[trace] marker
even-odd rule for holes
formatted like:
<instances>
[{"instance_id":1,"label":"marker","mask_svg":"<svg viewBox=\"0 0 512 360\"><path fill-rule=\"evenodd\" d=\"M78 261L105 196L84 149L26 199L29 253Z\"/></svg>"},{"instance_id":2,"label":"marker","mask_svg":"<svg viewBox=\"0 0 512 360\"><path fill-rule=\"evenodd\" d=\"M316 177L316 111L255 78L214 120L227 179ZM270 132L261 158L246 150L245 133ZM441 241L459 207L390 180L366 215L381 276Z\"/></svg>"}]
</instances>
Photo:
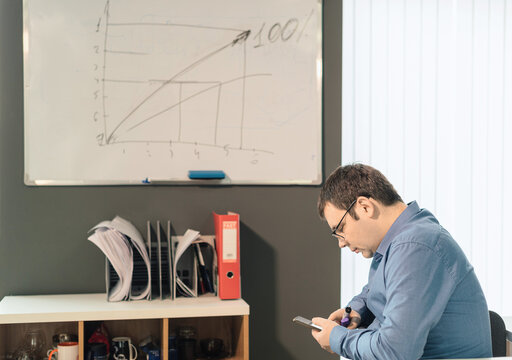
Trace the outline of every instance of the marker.
<instances>
[{"instance_id":1,"label":"marker","mask_svg":"<svg viewBox=\"0 0 512 360\"><path fill-rule=\"evenodd\" d=\"M203 256L201 251L200 246L197 242L195 247L197 258L198 256L200 274L199 278L200 280L200 284L203 290L203 293L208 292L213 293L214 291L213 286L211 282L211 280L206 268Z\"/></svg>"},{"instance_id":2,"label":"marker","mask_svg":"<svg viewBox=\"0 0 512 360\"><path fill-rule=\"evenodd\" d=\"M347 306L345 309L345 314L342 320L341 321L341 326L346 327L350 324L350 313L352 310L350 306Z\"/></svg>"},{"instance_id":3,"label":"marker","mask_svg":"<svg viewBox=\"0 0 512 360\"><path fill-rule=\"evenodd\" d=\"M151 179L147 177L141 181L143 182L141 183L145 184L149 184L151 183Z\"/></svg>"},{"instance_id":4,"label":"marker","mask_svg":"<svg viewBox=\"0 0 512 360\"><path fill-rule=\"evenodd\" d=\"M224 179L226 175L223 170L189 170L188 175L189 179Z\"/></svg>"}]
</instances>

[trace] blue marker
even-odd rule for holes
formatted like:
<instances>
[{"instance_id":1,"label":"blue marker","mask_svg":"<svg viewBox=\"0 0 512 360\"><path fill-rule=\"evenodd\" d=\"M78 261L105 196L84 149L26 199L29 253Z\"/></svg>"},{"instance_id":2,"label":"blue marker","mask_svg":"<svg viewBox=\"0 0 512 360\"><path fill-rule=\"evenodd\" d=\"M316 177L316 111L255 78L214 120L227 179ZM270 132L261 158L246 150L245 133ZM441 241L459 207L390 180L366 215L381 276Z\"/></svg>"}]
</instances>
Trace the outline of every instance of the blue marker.
<instances>
[{"instance_id":1,"label":"blue marker","mask_svg":"<svg viewBox=\"0 0 512 360\"><path fill-rule=\"evenodd\" d=\"M147 177L141 181L143 182L141 183L146 184L150 184L151 182L151 180Z\"/></svg>"},{"instance_id":2,"label":"blue marker","mask_svg":"<svg viewBox=\"0 0 512 360\"><path fill-rule=\"evenodd\" d=\"M224 171L218 170L189 170L188 175L189 179L224 179L226 175L225 175Z\"/></svg>"}]
</instances>

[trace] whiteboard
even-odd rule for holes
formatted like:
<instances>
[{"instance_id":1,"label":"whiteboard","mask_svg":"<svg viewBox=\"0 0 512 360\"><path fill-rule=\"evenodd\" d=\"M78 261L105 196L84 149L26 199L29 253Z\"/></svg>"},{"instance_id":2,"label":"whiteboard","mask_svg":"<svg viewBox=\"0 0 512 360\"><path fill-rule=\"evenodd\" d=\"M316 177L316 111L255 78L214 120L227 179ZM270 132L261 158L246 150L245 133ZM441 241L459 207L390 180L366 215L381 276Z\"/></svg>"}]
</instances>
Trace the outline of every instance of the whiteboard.
<instances>
[{"instance_id":1,"label":"whiteboard","mask_svg":"<svg viewBox=\"0 0 512 360\"><path fill-rule=\"evenodd\" d=\"M188 183L188 170L223 170L228 177L218 184L319 184L321 180L321 79L321 0L315 0L73 0L24 0L25 184L30 185L134 184L167 182Z\"/></svg>"}]
</instances>

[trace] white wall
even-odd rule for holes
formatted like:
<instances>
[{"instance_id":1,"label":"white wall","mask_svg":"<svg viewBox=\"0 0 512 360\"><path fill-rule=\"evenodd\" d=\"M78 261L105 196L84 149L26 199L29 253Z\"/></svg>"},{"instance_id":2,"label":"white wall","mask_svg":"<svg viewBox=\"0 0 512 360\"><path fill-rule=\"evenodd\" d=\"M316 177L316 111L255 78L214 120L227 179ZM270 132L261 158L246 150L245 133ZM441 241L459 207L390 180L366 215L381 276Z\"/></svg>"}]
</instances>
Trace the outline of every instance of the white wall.
<instances>
[{"instance_id":1,"label":"white wall","mask_svg":"<svg viewBox=\"0 0 512 360\"><path fill-rule=\"evenodd\" d=\"M344 164L356 161L370 164L382 171L395 186L406 202L417 200L420 206L431 210L460 245L474 266L487 298L489 308L505 316L512 316L512 231L508 224L512 223L512 43L512 0L344 0L343 7L342 160ZM341 289L341 305L345 304L366 284L369 261L342 250Z\"/></svg>"}]
</instances>

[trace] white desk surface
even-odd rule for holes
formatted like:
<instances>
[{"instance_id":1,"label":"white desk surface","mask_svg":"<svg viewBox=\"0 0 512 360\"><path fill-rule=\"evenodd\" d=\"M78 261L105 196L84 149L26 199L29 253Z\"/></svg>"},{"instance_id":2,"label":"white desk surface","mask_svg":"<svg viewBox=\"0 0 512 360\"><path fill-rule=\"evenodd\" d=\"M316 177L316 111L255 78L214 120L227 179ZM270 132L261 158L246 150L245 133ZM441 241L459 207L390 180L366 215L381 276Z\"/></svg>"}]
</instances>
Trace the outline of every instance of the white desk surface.
<instances>
[{"instance_id":1,"label":"white desk surface","mask_svg":"<svg viewBox=\"0 0 512 360\"><path fill-rule=\"evenodd\" d=\"M20 323L81 321L134 319L173 318L223 316L230 316L249 315L249 306L243 299L233 300L222 300L214 296L202 296L198 298L178 298L174 300L151 300L108 302L105 293L97 294L42 295L24 296L5 296L0 303L0 324Z\"/></svg>"}]
</instances>

